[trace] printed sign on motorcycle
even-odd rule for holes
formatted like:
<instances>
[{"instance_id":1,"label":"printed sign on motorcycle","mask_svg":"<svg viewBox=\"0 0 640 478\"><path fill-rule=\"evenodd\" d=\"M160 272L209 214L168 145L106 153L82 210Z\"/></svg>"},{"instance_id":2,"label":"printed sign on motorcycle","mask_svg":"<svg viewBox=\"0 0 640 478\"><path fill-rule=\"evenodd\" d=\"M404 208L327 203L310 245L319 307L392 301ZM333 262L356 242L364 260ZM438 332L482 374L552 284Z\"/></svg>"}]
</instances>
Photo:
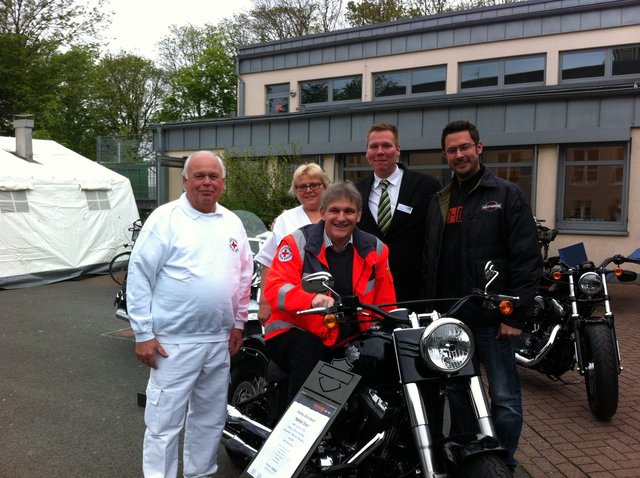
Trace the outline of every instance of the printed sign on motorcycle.
<instances>
[{"instance_id":1,"label":"printed sign on motorcycle","mask_svg":"<svg viewBox=\"0 0 640 478\"><path fill-rule=\"evenodd\" d=\"M336 413L337 408L331 405L312 398L302 391L296 398L269 437L247 471L253 478L277 478L287 476L295 476L295 472L324 430L331 417Z\"/></svg>"}]
</instances>

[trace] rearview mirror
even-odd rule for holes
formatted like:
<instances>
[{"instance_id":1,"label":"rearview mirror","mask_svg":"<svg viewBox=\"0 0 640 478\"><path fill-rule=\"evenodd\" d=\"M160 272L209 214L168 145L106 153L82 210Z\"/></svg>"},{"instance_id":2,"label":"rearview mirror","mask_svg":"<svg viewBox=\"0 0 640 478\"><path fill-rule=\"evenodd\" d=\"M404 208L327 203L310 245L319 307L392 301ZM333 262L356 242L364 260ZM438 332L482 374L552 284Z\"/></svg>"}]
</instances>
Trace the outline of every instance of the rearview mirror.
<instances>
[{"instance_id":1,"label":"rearview mirror","mask_svg":"<svg viewBox=\"0 0 640 478\"><path fill-rule=\"evenodd\" d=\"M312 293L324 293L332 291L334 285L334 281L332 276L329 272L321 271L319 272L313 273L305 277L302 281L302 287L304 291Z\"/></svg>"},{"instance_id":2,"label":"rearview mirror","mask_svg":"<svg viewBox=\"0 0 640 478\"><path fill-rule=\"evenodd\" d=\"M486 265L485 263L484 273L486 281L487 281L484 290L486 294L491 283L498 277L499 273L495 268L495 264L491 261L487 261Z\"/></svg>"}]
</instances>

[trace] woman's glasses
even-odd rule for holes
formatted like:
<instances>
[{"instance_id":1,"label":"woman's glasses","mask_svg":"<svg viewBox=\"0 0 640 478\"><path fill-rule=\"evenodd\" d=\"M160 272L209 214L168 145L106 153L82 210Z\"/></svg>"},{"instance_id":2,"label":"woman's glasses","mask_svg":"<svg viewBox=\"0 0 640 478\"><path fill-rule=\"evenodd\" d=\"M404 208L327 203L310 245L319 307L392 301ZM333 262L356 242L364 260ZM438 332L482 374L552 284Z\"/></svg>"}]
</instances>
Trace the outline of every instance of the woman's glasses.
<instances>
[{"instance_id":1,"label":"woman's glasses","mask_svg":"<svg viewBox=\"0 0 640 478\"><path fill-rule=\"evenodd\" d=\"M312 191L316 191L324 184L320 183L309 183L307 184L297 184L295 187L296 191L300 192L304 192L308 189Z\"/></svg>"}]
</instances>

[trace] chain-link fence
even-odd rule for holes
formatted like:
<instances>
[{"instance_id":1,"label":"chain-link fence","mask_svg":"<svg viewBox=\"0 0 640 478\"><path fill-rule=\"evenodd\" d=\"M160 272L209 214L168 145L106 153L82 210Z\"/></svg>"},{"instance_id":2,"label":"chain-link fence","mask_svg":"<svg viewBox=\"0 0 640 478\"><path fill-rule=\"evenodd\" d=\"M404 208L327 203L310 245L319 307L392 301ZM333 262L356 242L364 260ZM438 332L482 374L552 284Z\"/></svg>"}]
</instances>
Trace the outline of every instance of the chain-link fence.
<instances>
[{"instance_id":1,"label":"chain-link fence","mask_svg":"<svg viewBox=\"0 0 640 478\"><path fill-rule=\"evenodd\" d=\"M100 164L130 179L133 191L141 218L145 219L157 204L157 170L150 142L147 138L140 136L99 136L97 140L97 159Z\"/></svg>"}]
</instances>

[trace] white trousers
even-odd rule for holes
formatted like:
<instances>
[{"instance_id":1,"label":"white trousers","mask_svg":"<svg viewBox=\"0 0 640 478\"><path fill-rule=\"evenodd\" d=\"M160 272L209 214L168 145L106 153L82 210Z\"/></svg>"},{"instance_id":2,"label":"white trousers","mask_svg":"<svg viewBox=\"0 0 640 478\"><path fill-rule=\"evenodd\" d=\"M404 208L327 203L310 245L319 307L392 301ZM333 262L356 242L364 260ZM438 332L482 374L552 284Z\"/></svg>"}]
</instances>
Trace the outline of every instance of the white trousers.
<instances>
[{"instance_id":1,"label":"white trousers","mask_svg":"<svg viewBox=\"0 0 640 478\"><path fill-rule=\"evenodd\" d=\"M203 478L217 472L217 454L225 421L230 364L228 342L181 344L161 344L169 356L165 358L158 356L158 369L151 369L146 395L145 422L147 428L144 436L143 455L143 471L145 478L173 478L177 477L179 436L184 423L185 431L183 450L183 469L185 478Z\"/></svg>"}]
</instances>

